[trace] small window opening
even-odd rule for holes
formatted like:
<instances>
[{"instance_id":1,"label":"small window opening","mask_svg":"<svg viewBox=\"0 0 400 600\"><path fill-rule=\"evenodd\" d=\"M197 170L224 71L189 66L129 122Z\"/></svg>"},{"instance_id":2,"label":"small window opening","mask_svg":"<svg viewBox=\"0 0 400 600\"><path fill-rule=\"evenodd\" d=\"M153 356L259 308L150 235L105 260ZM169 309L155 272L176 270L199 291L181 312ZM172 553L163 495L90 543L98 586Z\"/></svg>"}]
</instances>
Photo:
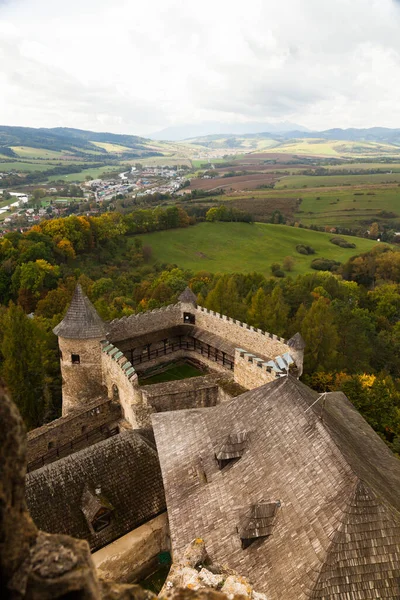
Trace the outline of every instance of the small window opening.
<instances>
[{"instance_id":1,"label":"small window opening","mask_svg":"<svg viewBox=\"0 0 400 600\"><path fill-rule=\"evenodd\" d=\"M87 426L85 425L81 427L81 432L82 434L86 433L87 429Z\"/></svg>"},{"instance_id":2,"label":"small window opening","mask_svg":"<svg viewBox=\"0 0 400 600\"><path fill-rule=\"evenodd\" d=\"M242 519L238 529L241 540L242 549L246 549L257 540L262 540L270 536L272 533L275 520L278 509L282 504L279 500L275 502L262 502L250 506Z\"/></svg>"},{"instance_id":3,"label":"small window opening","mask_svg":"<svg viewBox=\"0 0 400 600\"><path fill-rule=\"evenodd\" d=\"M118 388L116 384L113 384L112 387L112 394L113 400L119 400L119 392Z\"/></svg>"},{"instance_id":4,"label":"small window opening","mask_svg":"<svg viewBox=\"0 0 400 600\"><path fill-rule=\"evenodd\" d=\"M72 364L80 364L80 355L78 354L71 354L71 360Z\"/></svg>"},{"instance_id":5,"label":"small window opening","mask_svg":"<svg viewBox=\"0 0 400 600\"><path fill-rule=\"evenodd\" d=\"M49 441L48 444L48 450L50 450L54 448L55 446L55 442L53 441Z\"/></svg>"},{"instance_id":6,"label":"small window opening","mask_svg":"<svg viewBox=\"0 0 400 600\"><path fill-rule=\"evenodd\" d=\"M111 511L105 509L103 510L98 512L94 519L93 518L92 524L93 530L97 533L103 530L108 527L111 523Z\"/></svg>"},{"instance_id":7,"label":"small window opening","mask_svg":"<svg viewBox=\"0 0 400 600\"><path fill-rule=\"evenodd\" d=\"M195 315L191 313L184 312L183 321L188 324L195 324Z\"/></svg>"},{"instance_id":8,"label":"small window opening","mask_svg":"<svg viewBox=\"0 0 400 600\"><path fill-rule=\"evenodd\" d=\"M229 434L223 443L215 454L215 457L221 470L223 470L225 467L238 461L243 455L248 446L249 438L248 434L245 430L241 432L233 433Z\"/></svg>"}]
</instances>

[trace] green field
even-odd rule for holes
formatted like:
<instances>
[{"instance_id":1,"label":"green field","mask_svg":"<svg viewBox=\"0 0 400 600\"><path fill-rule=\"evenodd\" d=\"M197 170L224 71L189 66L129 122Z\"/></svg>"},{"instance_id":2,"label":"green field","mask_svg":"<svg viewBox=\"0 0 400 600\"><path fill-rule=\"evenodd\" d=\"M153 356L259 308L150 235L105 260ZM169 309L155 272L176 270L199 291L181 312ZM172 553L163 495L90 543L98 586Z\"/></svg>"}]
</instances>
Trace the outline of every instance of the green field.
<instances>
[{"instance_id":1,"label":"green field","mask_svg":"<svg viewBox=\"0 0 400 600\"><path fill-rule=\"evenodd\" d=\"M46 149L35 148L24 146L11 146L12 150L21 158L28 158L57 159L62 160L67 153L65 152L48 150Z\"/></svg>"},{"instance_id":2,"label":"green field","mask_svg":"<svg viewBox=\"0 0 400 600\"><path fill-rule=\"evenodd\" d=\"M394 173L355 175L338 175L316 176L299 175L282 177L275 185L276 189L288 188L289 189L300 189L306 187L337 187L344 186L367 185L376 185L383 184L400 183L400 172Z\"/></svg>"},{"instance_id":3,"label":"green field","mask_svg":"<svg viewBox=\"0 0 400 600\"><path fill-rule=\"evenodd\" d=\"M313 258L322 257L344 262L354 255L370 250L377 242L359 238L349 237L345 238L356 244L356 249L345 249L337 247L329 241L332 235L288 226L256 223L252 225L244 223L202 223L190 228L164 231L139 236L144 244L152 247L154 261L175 264L182 268L196 271L203 270L211 272L251 272L256 271L270 275L270 265L275 262L282 262L283 258L290 255L296 260L292 274L301 274L312 271L310 265ZM312 246L316 250L316 255L306 256L297 253L296 244L304 244Z\"/></svg>"},{"instance_id":4,"label":"green field","mask_svg":"<svg viewBox=\"0 0 400 600\"><path fill-rule=\"evenodd\" d=\"M400 190L397 186L384 188L352 188L348 190L344 188L332 189L326 191L322 189L310 191L301 191L302 202L295 217L303 223L308 224L355 227L363 223L369 223L386 219L380 215L381 211L391 212L398 216L393 222L400 222Z\"/></svg>"},{"instance_id":5,"label":"green field","mask_svg":"<svg viewBox=\"0 0 400 600\"><path fill-rule=\"evenodd\" d=\"M0 162L0 172L8 172L12 171L23 172L41 171L48 170L56 165L49 163L42 161L39 163L18 161L8 162Z\"/></svg>"},{"instance_id":6,"label":"green field","mask_svg":"<svg viewBox=\"0 0 400 600\"><path fill-rule=\"evenodd\" d=\"M338 158L342 157L347 158L351 156L361 158L367 157L396 156L400 156L400 148L394 145L382 143L372 142L331 140L326 140L322 138L300 138L287 141L277 145L270 149L265 149L266 153L270 151L274 152L296 154L298 155L309 156L333 157Z\"/></svg>"},{"instance_id":7,"label":"green field","mask_svg":"<svg viewBox=\"0 0 400 600\"><path fill-rule=\"evenodd\" d=\"M204 373L192 365L184 362L171 363L168 368L156 374L148 376L144 373L139 379L140 385L148 385L165 382L185 379L204 375Z\"/></svg>"},{"instance_id":8,"label":"green field","mask_svg":"<svg viewBox=\"0 0 400 600\"><path fill-rule=\"evenodd\" d=\"M48 182L62 180L68 183L85 181L86 177L90 176L95 179L101 177L99 176L106 172L111 172L118 171L119 169L118 165L108 165L97 168L85 169L78 173L70 173L66 175L54 175L48 178Z\"/></svg>"}]
</instances>

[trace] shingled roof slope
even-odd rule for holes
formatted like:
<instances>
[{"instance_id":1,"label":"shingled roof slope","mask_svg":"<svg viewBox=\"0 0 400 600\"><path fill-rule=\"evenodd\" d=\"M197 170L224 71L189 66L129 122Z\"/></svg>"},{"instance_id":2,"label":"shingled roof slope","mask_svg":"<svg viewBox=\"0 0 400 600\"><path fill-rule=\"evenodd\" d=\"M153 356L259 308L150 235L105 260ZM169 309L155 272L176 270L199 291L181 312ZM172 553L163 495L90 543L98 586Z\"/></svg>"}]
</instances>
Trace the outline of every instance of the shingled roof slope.
<instances>
[{"instance_id":1,"label":"shingled roof slope","mask_svg":"<svg viewBox=\"0 0 400 600\"><path fill-rule=\"evenodd\" d=\"M400 520L398 490L400 463L341 393L320 395L289 376L274 381L215 407L178 412L155 414L152 418L164 481L174 555L179 555L194 537L203 537L213 559L229 566L250 577L256 587L265 592L269 600L289 600L300 599L326 600L400 597ZM280 502L269 536L242 550L239 530L243 516L252 504ZM230 432L249 431L249 444L241 458L228 468L220 471L214 453Z\"/></svg>"},{"instance_id":2,"label":"shingled roof slope","mask_svg":"<svg viewBox=\"0 0 400 600\"><path fill-rule=\"evenodd\" d=\"M179 295L178 300L181 302L186 303L190 303L196 306L197 304L197 298L193 291L188 287L186 287L184 291Z\"/></svg>"},{"instance_id":3,"label":"shingled roof slope","mask_svg":"<svg viewBox=\"0 0 400 600\"><path fill-rule=\"evenodd\" d=\"M97 444L28 474L26 480L26 494L29 511L37 526L48 533L60 533L87 539L93 551L107 544L146 522L165 510L165 498L157 452L139 435L133 431L125 431ZM113 509L110 526L98 533L91 531L85 518L84 512L87 508L82 499L87 488L99 491Z\"/></svg>"},{"instance_id":4,"label":"shingled roof slope","mask_svg":"<svg viewBox=\"0 0 400 600\"><path fill-rule=\"evenodd\" d=\"M70 339L82 339L101 338L105 337L107 329L105 324L100 317L93 305L84 293L79 283L75 289L70 305L64 318L52 331L59 337Z\"/></svg>"}]
</instances>

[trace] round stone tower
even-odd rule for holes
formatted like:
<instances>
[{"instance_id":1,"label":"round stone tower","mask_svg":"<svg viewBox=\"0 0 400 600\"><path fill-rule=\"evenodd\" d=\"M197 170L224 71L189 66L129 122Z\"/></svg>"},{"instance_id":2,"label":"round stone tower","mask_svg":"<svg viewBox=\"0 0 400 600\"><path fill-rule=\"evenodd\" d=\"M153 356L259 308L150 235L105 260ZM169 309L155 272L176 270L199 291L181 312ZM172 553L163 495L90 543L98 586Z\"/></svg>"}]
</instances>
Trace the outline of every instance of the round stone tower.
<instances>
[{"instance_id":1,"label":"round stone tower","mask_svg":"<svg viewBox=\"0 0 400 600\"><path fill-rule=\"evenodd\" d=\"M62 416L66 415L75 409L84 407L86 402L104 394L102 383L101 354L101 341L106 338L106 325L101 319L93 305L84 293L79 283L75 290L71 303L63 320L52 330L59 338L60 359L62 378Z\"/></svg>"}]
</instances>

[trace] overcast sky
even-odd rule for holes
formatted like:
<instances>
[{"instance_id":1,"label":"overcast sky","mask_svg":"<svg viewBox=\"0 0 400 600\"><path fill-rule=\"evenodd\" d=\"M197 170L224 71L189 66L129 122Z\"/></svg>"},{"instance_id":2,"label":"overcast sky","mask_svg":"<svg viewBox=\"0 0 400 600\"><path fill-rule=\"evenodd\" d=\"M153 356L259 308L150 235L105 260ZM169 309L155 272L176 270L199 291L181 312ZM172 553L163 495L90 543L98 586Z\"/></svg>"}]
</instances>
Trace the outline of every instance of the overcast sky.
<instances>
[{"instance_id":1,"label":"overcast sky","mask_svg":"<svg viewBox=\"0 0 400 600\"><path fill-rule=\"evenodd\" d=\"M254 0L203 0L197 2L179 0L0 0L0 124L40 127L64 126L115 132L144 134L172 125L205 121L292 121L313 129L336 127L400 126L400 3L396 0Z\"/></svg>"}]
</instances>

